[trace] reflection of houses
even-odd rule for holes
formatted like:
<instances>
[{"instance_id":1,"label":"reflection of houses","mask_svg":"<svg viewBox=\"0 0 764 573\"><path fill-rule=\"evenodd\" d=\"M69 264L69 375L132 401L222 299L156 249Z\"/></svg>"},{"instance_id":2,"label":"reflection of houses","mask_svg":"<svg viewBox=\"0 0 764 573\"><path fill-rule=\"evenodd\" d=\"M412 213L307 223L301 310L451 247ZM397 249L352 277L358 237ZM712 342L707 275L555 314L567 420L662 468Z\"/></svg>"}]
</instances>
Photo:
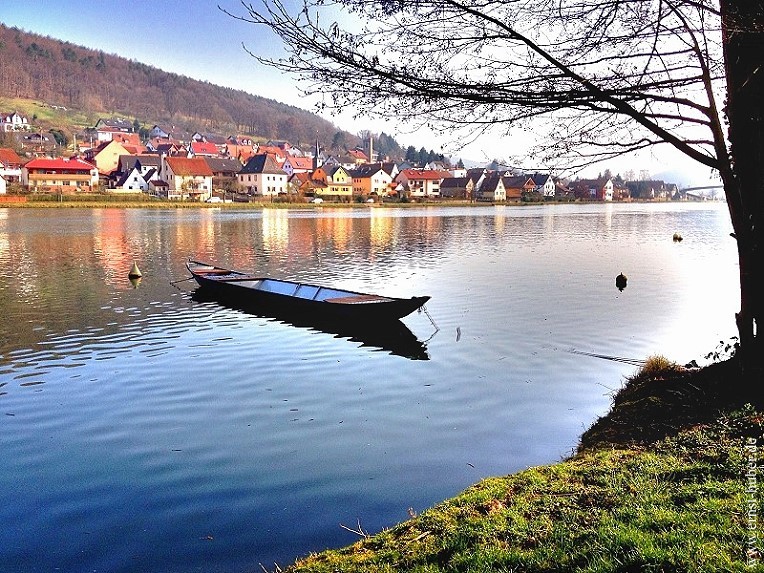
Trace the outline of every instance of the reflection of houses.
<instances>
[{"instance_id":1,"label":"reflection of houses","mask_svg":"<svg viewBox=\"0 0 764 573\"><path fill-rule=\"evenodd\" d=\"M269 155L258 154L249 159L238 175L238 182L240 187L245 190L248 194L256 196L266 196L270 197L287 194L287 175L278 165L275 159Z\"/></svg>"},{"instance_id":2,"label":"reflection of houses","mask_svg":"<svg viewBox=\"0 0 764 573\"><path fill-rule=\"evenodd\" d=\"M21 169L22 165L22 160L14 150L10 148L0 148L0 177L3 177L6 182L20 182L22 173Z\"/></svg>"},{"instance_id":3,"label":"reflection of houses","mask_svg":"<svg viewBox=\"0 0 764 573\"><path fill-rule=\"evenodd\" d=\"M26 186L33 192L51 192L62 193L91 192L98 186L98 170L94 165L79 159L58 158L54 159L46 158L38 158L30 160L22 169L22 184Z\"/></svg>"},{"instance_id":4,"label":"reflection of houses","mask_svg":"<svg viewBox=\"0 0 764 573\"><path fill-rule=\"evenodd\" d=\"M179 157L163 157L160 179L167 183L167 199L181 200L204 201L211 196L213 173L204 158L190 158L177 156Z\"/></svg>"}]
</instances>

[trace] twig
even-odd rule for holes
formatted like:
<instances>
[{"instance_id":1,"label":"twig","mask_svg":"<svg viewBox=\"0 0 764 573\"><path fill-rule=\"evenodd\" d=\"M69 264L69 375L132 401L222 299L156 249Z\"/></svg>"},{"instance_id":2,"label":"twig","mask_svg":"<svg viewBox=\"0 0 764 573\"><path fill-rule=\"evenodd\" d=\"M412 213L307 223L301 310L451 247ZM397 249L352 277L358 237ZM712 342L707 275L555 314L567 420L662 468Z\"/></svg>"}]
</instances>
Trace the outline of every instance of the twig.
<instances>
[{"instance_id":1,"label":"twig","mask_svg":"<svg viewBox=\"0 0 764 573\"><path fill-rule=\"evenodd\" d=\"M357 529L353 529L348 527L341 523L340 522L340 527L361 537L367 539L371 536L367 533L369 532L364 531L360 523L360 517L357 521Z\"/></svg>"}]
</instances>

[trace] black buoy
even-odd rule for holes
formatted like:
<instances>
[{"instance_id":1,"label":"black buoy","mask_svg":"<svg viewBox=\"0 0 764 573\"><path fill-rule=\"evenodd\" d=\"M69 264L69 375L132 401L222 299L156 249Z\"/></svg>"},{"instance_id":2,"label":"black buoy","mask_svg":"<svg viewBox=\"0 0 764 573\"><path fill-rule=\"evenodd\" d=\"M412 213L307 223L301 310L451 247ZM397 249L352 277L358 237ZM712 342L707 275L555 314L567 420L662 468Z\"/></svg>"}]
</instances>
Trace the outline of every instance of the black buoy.
<instances>
[{"instance_id":1,"label":"black buoy","mask_svg":"<svg viewBox=\"0 0 764 573\"><path fill-rule=\"evenodd\" d=\"M673 241L676 242L680 242L684 239L683 238L680 234L675 232L673 236Z\"/></svg>"},{"instance_id":2,"label":"black buoy","mask_svg":"<svg viewBox=\"0 0 764 573\"><path fill-rule=\"evenodd\" d=\"M627 277L622 273L621 273L616 277L615 281L617 288L621 291L622 291L626 288L627 284Z\"/></svg>"}]
</instances>

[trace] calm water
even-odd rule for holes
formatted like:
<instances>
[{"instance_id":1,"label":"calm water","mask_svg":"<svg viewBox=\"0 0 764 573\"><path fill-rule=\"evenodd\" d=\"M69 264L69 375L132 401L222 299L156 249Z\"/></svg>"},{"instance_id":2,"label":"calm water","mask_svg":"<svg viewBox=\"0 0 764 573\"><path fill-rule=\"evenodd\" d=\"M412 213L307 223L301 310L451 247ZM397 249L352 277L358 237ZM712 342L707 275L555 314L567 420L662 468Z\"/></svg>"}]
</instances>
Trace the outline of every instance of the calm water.
<instances>
[{"instance_id":1,"label":"calm water","mask_svg":"<svg viewBox=\"0 0 764 573\"><path fill-rule=\"evenodd\" d=\"M611 394L636 367L578 354L584 352L640 359L657 352L682 362L697 359L734 334L733 314L738 305L736 256L724 205L597 205L569 206L288 211L155 210L0 210L0 571L244 572L290 564L299 555L356 541L340 524L376 532L455 494L481 478L559 460L572 452L582 431L609 408ZM188 255L259 273L399 296L429 294L428 314L418 313L403 319L416 342L401 347L298 327L196 299L186 276L183 264ZM125 276L135 259L145 276L136 289ZM630 278L622 293L613 284L619 271ZM674 231L685 236L681 244L671 241Z\"/></svg>"}]
</instances>

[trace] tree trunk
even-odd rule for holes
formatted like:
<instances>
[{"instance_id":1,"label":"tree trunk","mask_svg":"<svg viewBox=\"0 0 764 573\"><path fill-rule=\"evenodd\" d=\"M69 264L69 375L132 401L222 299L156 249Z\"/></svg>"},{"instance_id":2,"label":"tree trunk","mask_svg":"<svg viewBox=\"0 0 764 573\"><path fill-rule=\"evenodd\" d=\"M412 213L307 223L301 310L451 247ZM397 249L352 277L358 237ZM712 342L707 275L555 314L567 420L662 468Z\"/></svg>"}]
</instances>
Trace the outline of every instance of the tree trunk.
<instances>
[{"instance_id":1,"label":"tree trunk","mask_svg":"<svg viewBox=\"0 0 764 573\"><path fill-rule=\"evenodd\" d=\"M740 272L741 308L736 317L740 340L739 354L746 381L756 382L755 390L757 401L761 401L763 390L764 341L760 329L764 323L762 314L764 294L764 198L764 7L760 2L751 0L721 0L724 51L727 85L727 115L731 148L732 172L722 174L726 195L738 246Z\"/></svg>"}]
</instances>

